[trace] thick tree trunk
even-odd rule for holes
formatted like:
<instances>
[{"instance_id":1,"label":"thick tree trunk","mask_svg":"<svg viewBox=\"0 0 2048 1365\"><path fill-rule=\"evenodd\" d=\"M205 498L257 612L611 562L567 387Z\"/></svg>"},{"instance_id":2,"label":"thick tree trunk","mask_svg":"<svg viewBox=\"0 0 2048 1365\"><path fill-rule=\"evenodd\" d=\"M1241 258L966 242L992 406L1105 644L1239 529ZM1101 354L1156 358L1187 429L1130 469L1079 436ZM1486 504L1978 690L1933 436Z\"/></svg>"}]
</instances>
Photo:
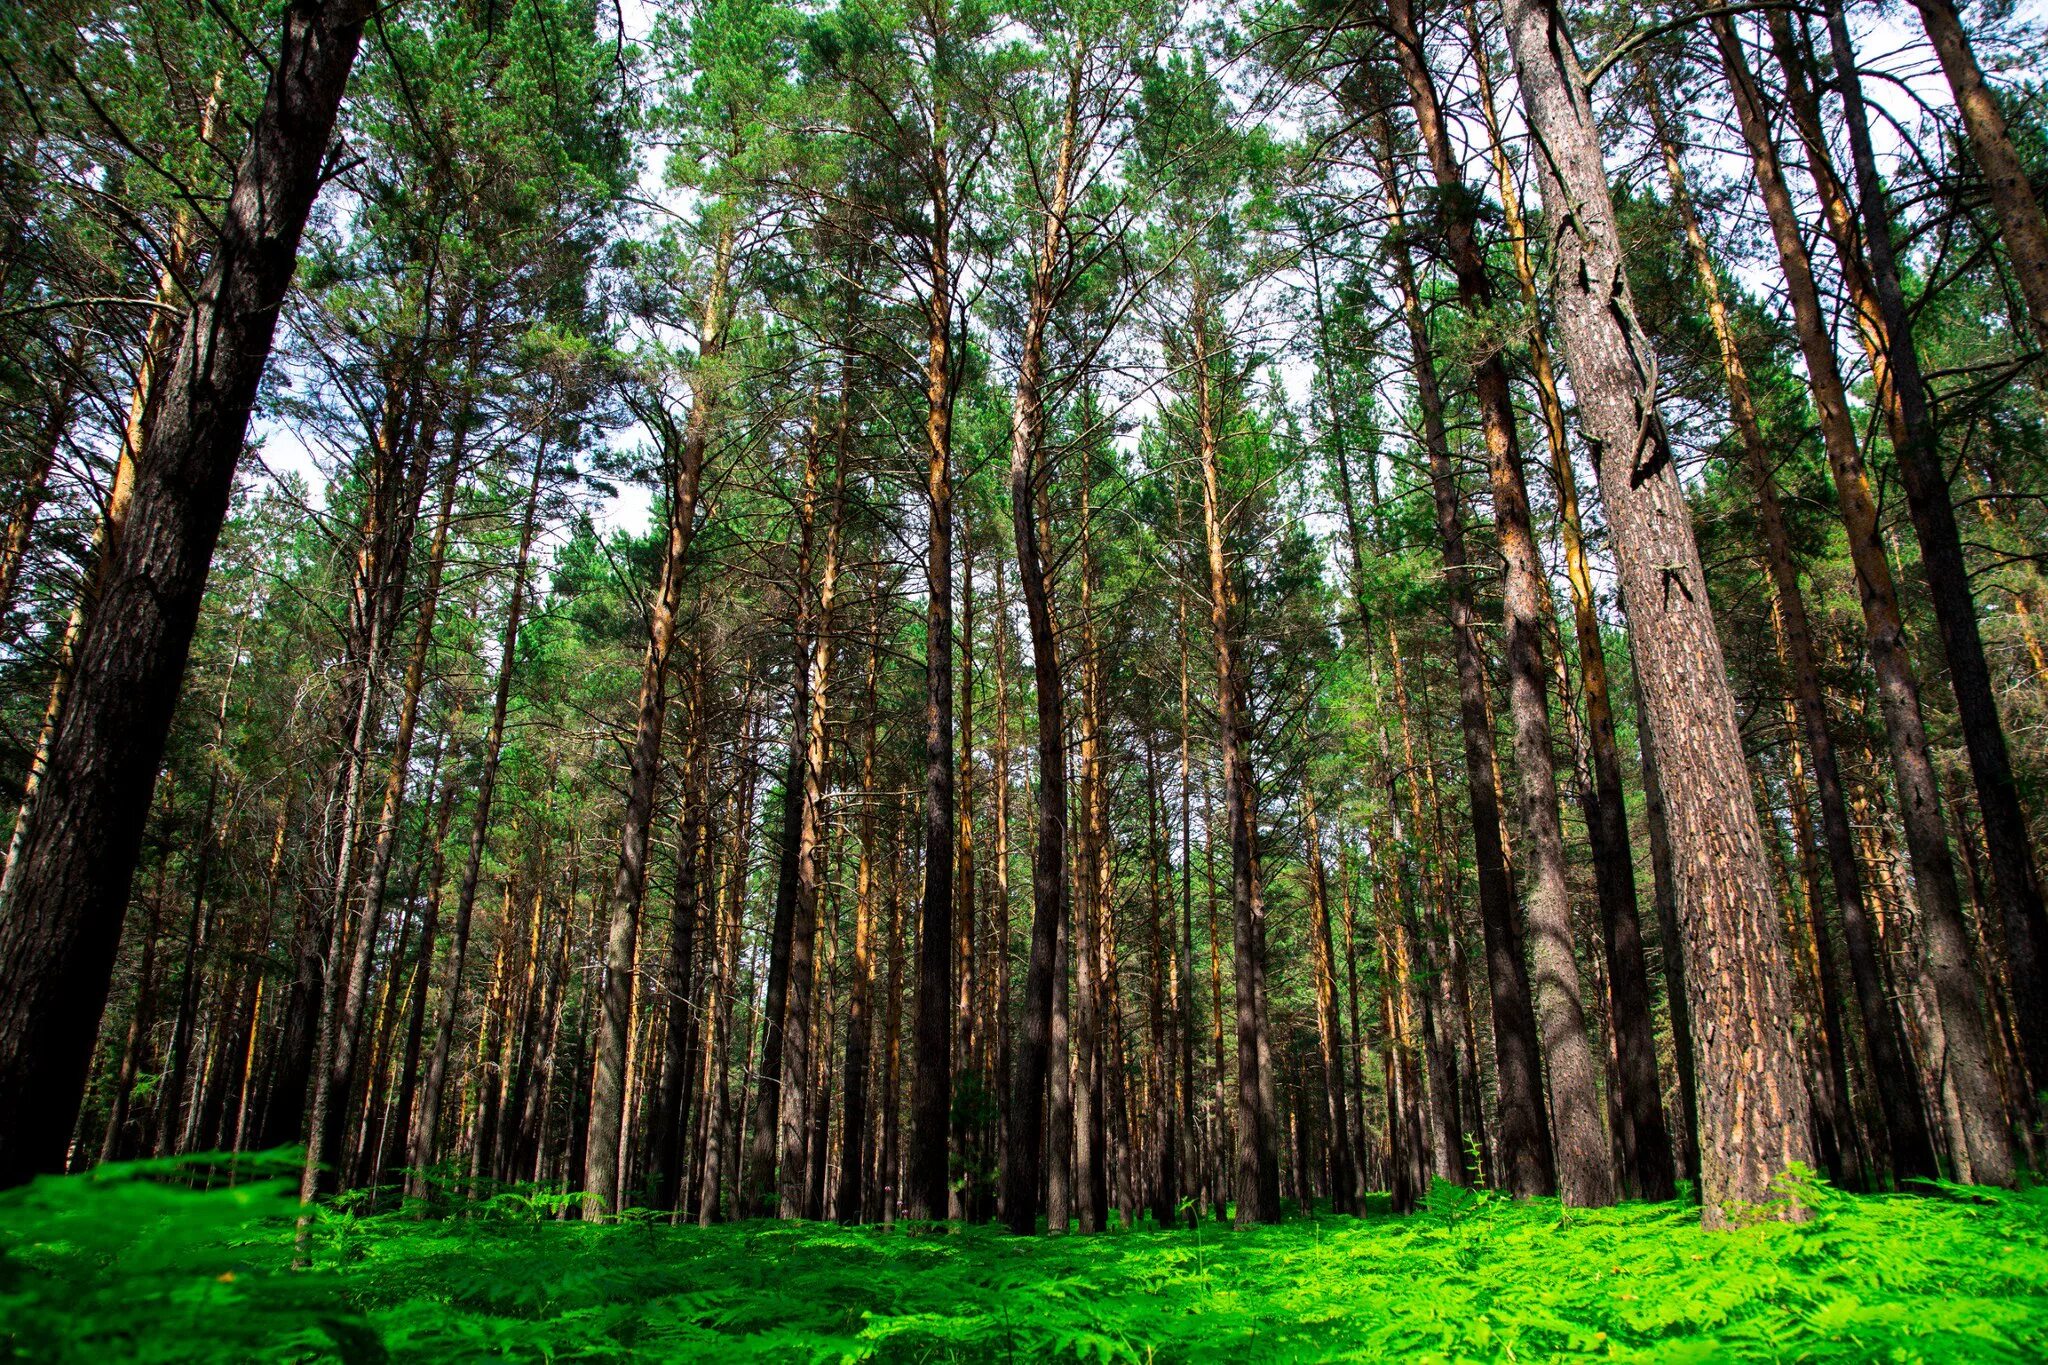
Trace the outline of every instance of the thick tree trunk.
<instances>
[{"instance_id":1,"label":"thick tree trunk","mask_svg":"<svg viewBox=\"0 0 2048 1365\"><path fill-rule=\"evenodd\" d=\"M1766 567L1771 580L1801 732L1813 769L1835 904L1842 926L1871 1069L1871 1085L1885 1118L1892 1171L1897 1178L1935 1175L1934 1154L1925 1122L1918 1081L1910 1063L1896 1006L1883 989L1878 948L1871 925L1833 737L1829 727L1812 631L1773 472L1773 460L1755 409L1745 366L1736 343L1717 272L1688 193L1682 160L1651 72L1641 74L1662 149L1674 206L1684 228L1716 341L1747 476L1753 491ZM1831 954L1825 934L1816 933L1824 993L1831 994ZM1848 1041L1838 1026L1830 1030L1830 1043L1845 1049Z\"/></svg>"},{"instance_id":2,"label":"thick tree trunk","mask_svg":"<svg viewBox=\"0 0 2048 1365\"><path fill-rule=\"evenodd\" d=\"M151 795L184 671L214 545L221 529L255 397L368 9L360 0L298 0L284 14L281 48L221 222L210 269L189 309L156 416L140 449L125 533L112 544L77 644L75 679L53 733L44 791L0 920L0 1091L11 1099L0 1129L0 1188L61 1167L80 1103Z\"/></svg>"},{"instance_id":3,"label":"thick tree trunk","mask_svg":"<svg viewBox=\"0 0 2048 1365\"><path fill-rule=\"evenodd\" d=\"M1499 125L1487 50L1473 0L1466 0L1465 9L1499 194L1502 198L1519 288L1528 319L1532 378L1537 392L1549 456L1585 706L1585 736L1592 781L1582 787L1582 801L1593 858L1596 894L1600 908L1613 1093L1610 1100L1621 1195L1660 1202L1673 1196L1673 1177L1669 1133L1665 1122L1623 778L1613 716L1610 679L1580 515L1578 489L1518 187Z\"/></svg>"},{"instance_id":4,"label":"thick tree trunk","mask_svg":"<svg viewBox=\"0 0 2048 1365\"><path fill-rule=\"evenodd\" d=\"M1693 1012L1703 1128L1702 1183L1707 1219L1720 1220L1726 1204L1762 1201L1773 1178L1794 1161L1811 1162L1807 1107L1790 1025L1790 987L1781 927L1728 678L1687 505L1656 409L1655 358L1634 316L1596 125L1563 13L1551 0L1504 0L1508 36L1533 136L1545 203L1560 224L1556 263L1558 328L1600 477L1650 729L1664 784Z\"/></svg>"}]
</instances>

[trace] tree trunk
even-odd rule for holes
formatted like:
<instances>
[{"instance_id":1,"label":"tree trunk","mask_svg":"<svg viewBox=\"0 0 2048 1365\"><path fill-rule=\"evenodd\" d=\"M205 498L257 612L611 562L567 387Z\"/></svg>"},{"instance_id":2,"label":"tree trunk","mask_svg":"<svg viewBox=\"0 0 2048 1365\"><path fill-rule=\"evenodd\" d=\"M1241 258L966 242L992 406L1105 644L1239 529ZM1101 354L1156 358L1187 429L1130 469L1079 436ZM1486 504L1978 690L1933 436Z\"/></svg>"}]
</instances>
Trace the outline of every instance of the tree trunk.
<instances>
[{"instance_id":1,"label":"tree trunk","mask_svg":"<svg viewBox=\"0 0 2048 1365\"><path fill-rule=\"evenodd\" d=\"M1986 82L1953 0L1915 0L1925 29L1947 79L1975 160L1984 177L1986 192L1998 220L2008 260L2025 302L2037 349L2048 350L2048 217L2035 197L2023 165L2013 143L1999 101Z\"/></svg>"},{"instance_id":2,"label":"tree trunk","mask_svg":"<svg viewBox=\"0 0 2048 1365\"><path fill-rule=\"evenodd\" d=\"M1882 707L1926 944L1927 962L1940 1001L1948 1054L1945 1066L1954 1081L1968 1139L1967 1160L1984 1168L1983 1183L2008 1183L2013 1177L2013 1155L1985 1045L1954 868L1920 704L1918 680L1905 642L1902 614L1839 368L1789 191L1784 181L1761 98L1730 19L1720 15L1712 23L1778 249L1856 576L1867 631L1868 655Z\"/></svg>"},{"instance_id":3,"label":"tree trunk","mask_svg":"<svg viewBox=\"0 0 2048 1365\"><path fill-rule=\"evenodd\" d=\"M1708 1222L1721 1220L1725 1204L1762 1201L1772 1179L1794 1161L1811 1162L1807 1109L1790 1024L1790 991L1783 941L1761 830L1750 792L1735 707L1687 505L1656 409L1654 356L1634 316L1597 130L1563 14L1551 0L1504 0L1509 40L1532 132L1545 202L1561 224L1556 261L1558 327L1601 482L1650 729L1664 782L1674 867L1684 870L1678 893L1701 1087L1703 1195Z\"/></svg>"},{"instance_id":4,"label":"tree trunk","mask_svg":"<svg viewBox=\"0 0 2048 1365\"><path fill-rule=\"evenodd\" d=\"M0 924L0 1091L10 1095L9 1117L0 1123L0 1188L61 1167L81 1099L150 800L183 675L208 570L305 220L320 183L333 125L368 10L360 0L299 0L285 13L280 53L225 208L209 271L188 311L159 408L135 462L135 485L124 534L109 547L97 597L79 635L74 682L53 733L45 787Z\"/></svg>"},{"instance_id":5,"label":"tree trunk","mask_svg":"<svg viewBox=\"0 0 2048 1365\"><path fill-rule=\"evenodd\" d=\"M625 1116L627 1049L633 1001L633 971L666 708L666 679L694 529L703 469L717 394L702 378L693 386L692 407L681 431L665 416L658 417L670 480L666 543L658 588L650 612L621 832L620 856L610 895L589 1126L583 1180L585 1221L603 1221L617 1206L621 1183L620 1152ZM727 281L735 232L729 221L719 236L700 329L699 374L716 365L725 341Z\"/></svg>"},{"instance_id":6,"label":"tree trunk","mask_svg":"<svg viewBox=\"0 0 2048 1365\"><path fill-rule=\"evenodd\" d=\"M951 181L943 123L933 137L934 170L928 264L925 454L928 532L926 640L924 882L919 921L919 957L913 1031L912 1121L905 1195L907 1216L914 1219L942 1219L948 1210L948 1144L951 1104L954 819L951 422L958 362L951 352L955 291L949 238L952 224Z\"/></svg>"},{"instance_id":7,"label":"tree trunk","mask_svg":"<svg viewBox=\"0 0 2048 1365\"><path fill-rule=\"evenodd\" d=\"M1046 558L1040 540L1041 452L1046 420L1043 399L1045 337L1055 305L1056 277L1067 249L1066 216L1075 173L1077 106L1074 96L1078 72L1071 75L1056 170L1035 264L1012 410L1009 477L1013 532L1031 647L1037 724L1037 800L1033 861L1033 911L1020 1026L1006 1125L1009 1142L1002 1200L1009 1230L1025 1236L1035 1232L1041 1192L1041 1164L1049 1074L1054 1064L1055 994L1065 992L1057 951L1068 915L1066 864L1067 796L1063 680ZM1063 1223L1053 1221L1051 1231L1064 1232Z\"/></svg>"},{"instance_id":8,"label":"tree trunk","mask_svg":"<svg viewBox=\"0 0 2048 1365\"><path fill-rule=\"evenodd\" d=\"M1461 505L1435 371L1435 362L1405 235L1405 216L1392 160L1391 129L1381 122L1377 154L1396 239L1392 257L1401 296L1424 431L1459 682L1460 716L1495 1043L1499 1152L1508 1193L1521 1197L1548 1195L1555 1191L1556 1180L1529 982L1501 833L1498 772L1492 723L1488 713L1486 668L1479 637Z\"/></svg>"},{"instance_id":9,"label":"tree trunk","mask_svg":"<svg viewBox=\"0 0 2048 1365\"><path fill-rule=\"evenodd\" d=\"M1717 344L1735 426L1753 495L1802 736L1813 768L1835 903L1842 925L1870 1063L1871 1085L1885 1118L1891 1168L1897 1178L1935 1175L1934 1155L1924 1118L1919 1083L1910 1064L1896 1007L1885 992L1834 743L1829 727L1813 636L1766 443L1715 267L1689 195L1677 144L1651 73L1645 67L1640 73L1660 141L1674 206L1683 225ZM1816 932L1824 993L1833 994L1827 936ZM1830 1030L1830 1039L1845 1050L1847 1038L1838 1027Z\"/></svg>"}]
</instances>

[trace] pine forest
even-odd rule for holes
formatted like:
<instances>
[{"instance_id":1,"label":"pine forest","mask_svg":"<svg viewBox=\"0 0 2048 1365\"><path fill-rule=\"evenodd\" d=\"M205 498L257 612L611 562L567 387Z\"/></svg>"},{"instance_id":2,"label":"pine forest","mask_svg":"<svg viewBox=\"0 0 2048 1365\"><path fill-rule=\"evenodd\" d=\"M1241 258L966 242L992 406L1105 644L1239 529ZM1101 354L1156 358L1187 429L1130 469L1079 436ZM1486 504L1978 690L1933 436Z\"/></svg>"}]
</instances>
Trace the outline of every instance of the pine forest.
<instances>
[{"instance_id":1,"label":"pine forest","mask_svg":"<svg viewBox=\"0 0 2048 1365\"><path fill-rule=\"evenodd\" d=\"M2048 8L2001 0L17 0L0 21L0 1360L2041 1360L2048 1335Z\"/></svg>"}]
</instances>

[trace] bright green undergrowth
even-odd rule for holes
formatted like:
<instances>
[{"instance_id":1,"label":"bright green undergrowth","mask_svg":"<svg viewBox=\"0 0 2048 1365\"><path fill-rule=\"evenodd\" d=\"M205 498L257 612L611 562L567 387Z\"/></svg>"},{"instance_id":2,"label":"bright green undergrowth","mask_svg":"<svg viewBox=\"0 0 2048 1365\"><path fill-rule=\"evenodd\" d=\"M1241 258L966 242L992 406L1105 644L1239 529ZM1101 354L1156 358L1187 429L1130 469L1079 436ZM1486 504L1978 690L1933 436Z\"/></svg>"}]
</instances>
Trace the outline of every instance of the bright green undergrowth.
<instances>
[{"instance_id":1,"label":"bright green undergrowth","mask_svg":"<svg viewBox=\"0 0 2048 1365\"><path fill-rule=\"evenodd\" d=\"M640 1221L602 1228L556 1219L550 1202L512 1190L453 1219L326 1212L314 1226L305 1269L292 1270L295 1204L278 1157L228 1187L195 1190L175 1167L152 1163L41 1183L0 1197L0 1360L414 1360L503 1359L1260 1361L1265 1360L1835 1360L2016 1362L2048 1359L2048 1195L1945 1187L1921 1196L1846 1196L1805 1181L1784 1191L1813 1216L1705 1232L1694 1208L1672 1205L1568 1212L1550 1200L1521 1204L1440 1185L1426 1210L1410 1217L1300 1217L1263 1230L1141 1228L1091 1237L1020 1239L982 1228L856 1229L758 1222L701 1230Z\"/></svg>"}]
</instances>

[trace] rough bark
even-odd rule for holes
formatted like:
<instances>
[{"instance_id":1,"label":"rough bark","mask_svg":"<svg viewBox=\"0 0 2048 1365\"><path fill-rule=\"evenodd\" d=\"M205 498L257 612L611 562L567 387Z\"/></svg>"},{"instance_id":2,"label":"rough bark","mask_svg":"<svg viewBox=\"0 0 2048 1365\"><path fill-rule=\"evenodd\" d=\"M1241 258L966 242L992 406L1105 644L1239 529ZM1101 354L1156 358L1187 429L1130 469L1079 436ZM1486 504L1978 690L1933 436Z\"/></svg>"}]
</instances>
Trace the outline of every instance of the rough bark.
<instances>
[{"instance_id":1,"label":"rough bark","mask_svg":"<svg viewBox=\"0 0 2048 1365\"><path fill-rule=\"evenodd\" d=\"M1766 1199L1770 1181L1794 1161L1811 1163L1807 1107L1790 1025L1790 986L1780 922L1759 821L1752 801L1734 703L1686 502L1656 408L1655 360L1634 314L1594 116L1564 17L1552 0L1504 0L1508 37L1536 150L1544 201L1556 226L1557 324L1604 498L1650 730L1663 778L1692 1011L1701 1107L1703 1195L1709 1222L1724 1216L1725 1205Z\"/></svg>"},{"instance_id":2,"label":"rough bark","mask_svg":"<svg viewBox=\"0 0 2048 1365\"><path fill-rule=\"evenodd\" d=\"M79 1106L150 801L249 417L368 9L362 0L299 0L287 10L270 84L221 218L211 265L187 311L160 404L139 452L126 532L108 551L99 598L91 604L78 640L75 678L52 737L45 789L0 921L0 1090L10 1097L7 1120L0 1121L0 1187L61 1167Z\"/></svg>"}]
</instances>

